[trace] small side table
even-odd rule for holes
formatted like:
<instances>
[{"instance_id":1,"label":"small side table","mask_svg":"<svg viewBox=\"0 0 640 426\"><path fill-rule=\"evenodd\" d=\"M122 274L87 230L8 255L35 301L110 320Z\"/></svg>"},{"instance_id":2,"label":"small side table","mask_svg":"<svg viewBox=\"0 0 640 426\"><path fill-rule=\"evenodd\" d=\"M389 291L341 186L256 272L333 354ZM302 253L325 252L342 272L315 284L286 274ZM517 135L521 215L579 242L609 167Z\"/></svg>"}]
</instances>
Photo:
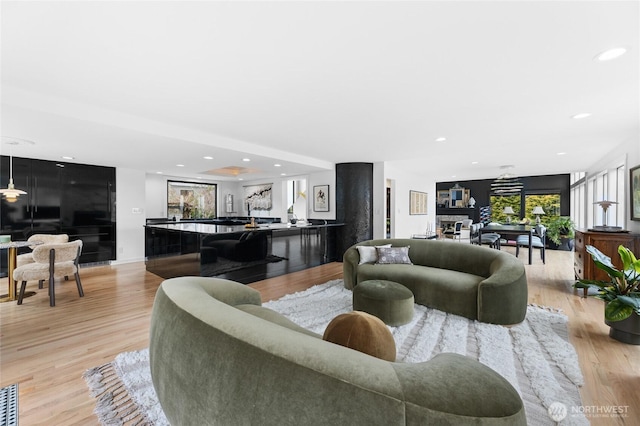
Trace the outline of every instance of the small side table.
<instances>
[{"instance_id":1,"label":"small side table","mask_svg":"<svg viewBox=\"0 0 640 426\"><path fill-rule=\"evenodd\" d=\"M17 300L17 287L16 283L13 279L13 273L16 267L17 259L17 249L21 247L32 246L42 244L42 241L11 241L13 242L0 243L0 249L8 249L8 294L0 296L0 303L5 302L13 301ZM25 292L24 297L29 297L35 295L37 292Z\"/></svg>"}]
</instances>

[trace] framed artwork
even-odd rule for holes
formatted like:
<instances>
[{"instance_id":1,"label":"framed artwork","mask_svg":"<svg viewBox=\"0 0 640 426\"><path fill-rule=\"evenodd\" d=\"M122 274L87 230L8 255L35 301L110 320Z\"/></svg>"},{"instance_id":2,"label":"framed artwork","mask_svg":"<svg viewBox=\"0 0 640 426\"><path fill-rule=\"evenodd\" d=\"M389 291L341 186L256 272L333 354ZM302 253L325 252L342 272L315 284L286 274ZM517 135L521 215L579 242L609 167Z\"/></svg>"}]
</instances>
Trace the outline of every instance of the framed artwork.
<instances>
[{"instance_id":1,"label":"framed artwork","mask_svg":"<svg viewBox=\"0 0 640 426\"><path fill-rule=\"evenodd\" d=\"M313 187L313 210L317 212L329 212L329 185L319 185Z\"/></svg>"},{"instance_id":2,"label":"framed artwork","mask_svg":"<svg viewBox=\"0 0 640 426\"><path fill-rule=\"evenodd\" d=\"M271 210L272 206L272 182L267 184L254 185L248 186L244 186L245 204L246 202L248 212L255 210Z\"/></svg>"},{"instance_id":3,"label":"framed artwork","mask_svg":"<svg viewBox=\"0 0 640 426\"><path fill-rule=\"evenodd\" d=\"M440 190L438 191L437 192L437 206L440 207L448 207L449 205L449 197L450 193L449 190Z\"/></svg>"},{"instance_id":4,"label":"framed artwork","mask_svg":"<svg viewBox=\"0 0 640 426\"><path fill-rule=\"evenodd\" d=\"M640 221L640 165L630 169L630 194L631 216L631 220Z\"/></svg>"},{"instance_id":5,"label":"framed artwork","mask_svg":"<svg viewBox=\"0 0 640 426\"><path fill-rule=\"evenodd\" d=\"M427 215L427 199L428 193L410 190L410 204L409 215Z\"/></svg>"}]
</instances>

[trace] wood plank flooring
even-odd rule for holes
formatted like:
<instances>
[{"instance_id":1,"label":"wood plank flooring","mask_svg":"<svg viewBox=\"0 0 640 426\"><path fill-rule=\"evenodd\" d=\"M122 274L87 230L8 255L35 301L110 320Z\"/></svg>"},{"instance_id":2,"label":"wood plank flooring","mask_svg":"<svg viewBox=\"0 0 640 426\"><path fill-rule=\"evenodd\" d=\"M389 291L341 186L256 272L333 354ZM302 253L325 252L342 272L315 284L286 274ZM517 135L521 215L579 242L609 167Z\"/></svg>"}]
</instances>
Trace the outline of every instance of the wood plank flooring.
<instances>
[{"instance_id":1,"label":"wood plank flooring","mask_svg":"<svg viewBox=\"0 0 640 426\"><path fill-rule=\"evenodd\" d=\"M81 376L86 369L111 361L120 352L141 349L148 346L149 316L155 292L162 279L146 271L143 262L122 265L82 268L81 274L85 292L85 298L79 298L73 281L56 283L57 307L51 308L48 304L47 290L37 290L37 283L30 283L27 289L37 291L37 295L25 300L21 306L11 303L0 303L0 387L19 382L20 425L93 425L98 423L93 413L94 403ZM608 328L602 321L602 302L591 298L585 299L573 293L572 253L548 250L547 265L542 265L538 256L534 256L534 265L526 265L530 291L529 299L531 303L561 308L569 317L570 338L578 352L585 383L581 391L584 406L592 410L615 406L625 410L624 416L604 417L602 413L590 416L593 425L627 424L640 425L640 346L625 345L609 338ZM257 282L250 285L260 291L265 302L342 276L342 263L330 263L309 269ZM526 259L526 249L519 256ZM6 281L0 283L5 291Z\"/></svg>"}]
</instances>

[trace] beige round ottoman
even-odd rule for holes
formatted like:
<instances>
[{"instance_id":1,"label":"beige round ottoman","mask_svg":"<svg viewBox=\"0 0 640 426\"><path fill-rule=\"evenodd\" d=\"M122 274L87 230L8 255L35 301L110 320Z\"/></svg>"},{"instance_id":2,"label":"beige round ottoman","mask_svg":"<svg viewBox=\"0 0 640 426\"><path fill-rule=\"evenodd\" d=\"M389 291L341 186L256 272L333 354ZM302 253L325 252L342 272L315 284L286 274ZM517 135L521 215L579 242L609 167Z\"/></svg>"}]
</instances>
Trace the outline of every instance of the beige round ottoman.
<instances>
[{"instance_id":1,"label":"beige round ottoman","mask_svg":"<svg viewBox=\"0 0 640 426\"><path fill-rule=\"evenodd\" d=\"M390 326L397 326L405 324L412 320L414 311L414 296L411 290L396 282L384 280L368 280L360 283L353 288L353 310L366 312L379 318L386 324Z\"/></svg>"}]
</instances>

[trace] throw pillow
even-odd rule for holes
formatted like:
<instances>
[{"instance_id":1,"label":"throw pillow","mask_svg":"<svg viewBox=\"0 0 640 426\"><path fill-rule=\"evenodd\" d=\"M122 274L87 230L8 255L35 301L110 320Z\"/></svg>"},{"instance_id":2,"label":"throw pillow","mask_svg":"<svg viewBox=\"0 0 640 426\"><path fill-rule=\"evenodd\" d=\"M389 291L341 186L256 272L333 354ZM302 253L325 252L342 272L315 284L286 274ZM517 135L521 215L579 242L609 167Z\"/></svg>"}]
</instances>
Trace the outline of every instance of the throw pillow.
<instances>
[{"instance_id":1,"label":"throw pillow","mask_svg":"<svg viewBox=\"0 0 640 426\"><path fill-rule=\"evenodd\" d=\"M392 247L386 248L382 247L377 249L377 253L378 257L377 264L412 264L408 254L409 246L405 247Z\"/></svg>"},{"instance_id":2,"label":"throw pillow","mask_svg":"<svg viewBox=\"0 0 640 426\"><path fill-rule=\"evenodd\" d=\"M324 340L359 351L378 358L389 361L395 361L396 355L396 348L394 339L390 331L383 321L376 317L367 313L359 311L354 311L339 315L330 322L325 330L323 337Z\"/></svg>"},{"instance_id":3,"label":"throw pillow","mask_svg":"<svg viewBox=\"0 0 640 426\"><path fill-rule=\"evenodd\" d=\"M377 261L378 257L376 249L379 247L391 247L391 244L385 244L387 245L375 246L356 246L360 256L359 264L371 263L375 263Z\"/></svg>"}]
</instances>

